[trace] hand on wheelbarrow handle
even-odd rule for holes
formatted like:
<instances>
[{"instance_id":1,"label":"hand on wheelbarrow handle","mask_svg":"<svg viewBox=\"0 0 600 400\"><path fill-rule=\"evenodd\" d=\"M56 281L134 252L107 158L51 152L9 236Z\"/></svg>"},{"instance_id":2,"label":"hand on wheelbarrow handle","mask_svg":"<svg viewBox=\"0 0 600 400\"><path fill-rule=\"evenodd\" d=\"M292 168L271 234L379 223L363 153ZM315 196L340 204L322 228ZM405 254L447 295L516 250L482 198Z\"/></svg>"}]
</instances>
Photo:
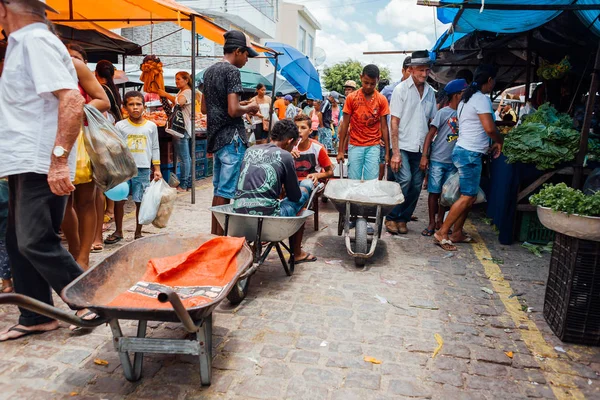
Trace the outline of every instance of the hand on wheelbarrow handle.
<instances>
[{"instance_id":1,"label":"hand on wheelbarrow handle","mask_svg":"<svg viewBox=\"0 0 600 400\"><path fill-rule=\"evenodd\" d=\"M178 295L173 290L167 289L159 294L157 298L159 302L163 303L170 302L173 307L176 314L183 324L186 330L191 333L195 333L200 329L196 325L184 306L181 301Z\"/></svg>"},{"instance_id":2,"label":"hand on wheelbarrow handle","mask_svg":"<svg viewBox=\"0 0 600 400\"><path fill-rule=\"evenodd\" d=\"M0 304L12 304L40 314L50 318L55 319L83 328L93 328L109 321L103 318L96 318L92 320L85 320L75 315L27 296L16 294L2 294L0 297Z\"/></svg>"}]
</instances>

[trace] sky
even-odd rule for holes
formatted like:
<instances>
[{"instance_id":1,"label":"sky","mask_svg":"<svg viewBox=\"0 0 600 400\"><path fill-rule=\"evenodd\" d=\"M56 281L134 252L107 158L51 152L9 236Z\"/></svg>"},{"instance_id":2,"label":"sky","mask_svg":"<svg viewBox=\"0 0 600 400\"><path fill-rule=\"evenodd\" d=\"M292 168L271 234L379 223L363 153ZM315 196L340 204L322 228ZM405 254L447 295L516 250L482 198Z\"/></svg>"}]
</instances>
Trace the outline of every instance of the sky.
<instances>
[{"instance_id":1,"label":"sky","mask_svg":"<svg viewBox=\"0 0 600 400\"><path fill-rule=\"evenodd\" d=\"M405 56L401 54L387 55L363 55L363 51L416 50L430 49L447 27L434 18L434 7L416 6L416 0L310 0L298 1L290 1L305 5L322 26L322 30L317 32L316 46L325 50L326 56L325 67L352 58L365 64L374 63L381 67L389 67L394 80L400 79L402 62Z\"/></svg>"}]
</instances>

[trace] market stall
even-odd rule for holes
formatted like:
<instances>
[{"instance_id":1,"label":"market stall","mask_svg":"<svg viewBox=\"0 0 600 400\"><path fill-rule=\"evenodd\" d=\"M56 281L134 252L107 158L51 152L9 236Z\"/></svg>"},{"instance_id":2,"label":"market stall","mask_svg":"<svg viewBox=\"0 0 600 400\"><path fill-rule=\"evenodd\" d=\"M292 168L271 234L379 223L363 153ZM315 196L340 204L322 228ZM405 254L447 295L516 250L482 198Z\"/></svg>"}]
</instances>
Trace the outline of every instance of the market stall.
<instances>
[{"instance_id":1,"label":"market stall","mask_svg":"<svg viewBox=\"0 0 600 400\"><path fill-rule=\"evenodd\" d=\"M49 13L48 17L54 23L70 27L86 29L93 23L105 29L114 29L146 25L155 23L168 22L178 23L183 29L190 31L191 39L191 65L192 86L196 87L195 78L197 53L195 35L198 34L216 43L223 44L225 30L206 17L199 14L195 11L172 0L48 0L47 4L57 10L59 14ZM191 202L195 204L195 177L196 169L192 167L192 179ZM258 45L254 45L257 51L275 54L269 49ZM196 151L191 151L192 165L196 165ZM196 148L196 135L192 135L192 149ZM192 106L192 120L196 119L196 110ZM125 65L125 56L123 62Z\"/></svg>"}]
</instances>

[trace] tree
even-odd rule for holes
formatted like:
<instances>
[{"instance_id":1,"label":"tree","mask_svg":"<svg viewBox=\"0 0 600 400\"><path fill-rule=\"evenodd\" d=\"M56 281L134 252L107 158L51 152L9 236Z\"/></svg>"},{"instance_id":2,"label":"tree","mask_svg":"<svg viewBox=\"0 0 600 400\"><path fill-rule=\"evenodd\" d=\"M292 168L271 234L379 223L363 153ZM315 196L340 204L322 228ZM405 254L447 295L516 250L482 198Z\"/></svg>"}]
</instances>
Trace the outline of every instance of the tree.
<instances>
[{"instance_id":1,"label":"tree","mask_svg":"<svg viewBox=\"0 0 600 400\"><path fill-rule=\"evenodd\" d=\"M347 60L336 64L330 67L325 68L323 77L323 81L326 89L330 91L334 90L343 94L343 85L348 80L354 80L360 87L360 75L364 66L360 61L349 59ZM384 67L380 67L380 79L390 79L390 72L388 68Z\"/></svg>"}]
</instances>

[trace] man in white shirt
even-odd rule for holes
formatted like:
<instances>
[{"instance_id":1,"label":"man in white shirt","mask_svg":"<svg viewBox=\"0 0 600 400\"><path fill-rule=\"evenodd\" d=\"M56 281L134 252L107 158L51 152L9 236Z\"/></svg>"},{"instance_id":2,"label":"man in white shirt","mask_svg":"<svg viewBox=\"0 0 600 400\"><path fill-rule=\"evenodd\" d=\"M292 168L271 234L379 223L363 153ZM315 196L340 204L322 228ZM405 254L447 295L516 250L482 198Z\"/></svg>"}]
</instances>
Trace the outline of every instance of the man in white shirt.
<instances>
[{"instance_id":1,"label":"man in white shirt","mask_svg":"<svg viewBox=\"0 0 600 400\"><path fill-rule=\"evenodd\" d=\"M393 234L404 234L408 232L407 225L416 207L424 178L424 174L419 167L424 141L429 129L429 123L434 117L436 110L436 103L434 90L426 82L430 70L431 62L428 51L417 51L412 54L410 65L411 77L403 81L395 88L392 95L390 107L391 115L391 132L392 156L390 164L396 180L401 186L405 199L404 203L395 207L386 218L386 229Z\"/></svg>"},{"instance_id":2,"label":"man in white shirt","mask_svg":"<svg viewBox=\"0 0 600 400\"><path fill-rule=\"evenodd\" d=\"M63 43L48 30L45 20L45 11L57 12L45 5L45 0L1 0L0 5L0 24L8 34L8 46L0 89L0 176L9 176L9 218L6 237L7 249L12 268L15 292L31 297L48 304L52 304L51 288L58 293L83 272L75 260L61 245L58 233L64 214L68 195L74 190L75 152L71 150L81 128L84 100L77 88L77 77L73 63ZM0 341L14 339L34 333L50 331L58 328L58 321L22 308L18 324L0 333ZM82 309L80 315L87 314Z\"/></svg>"}]
</instances>

